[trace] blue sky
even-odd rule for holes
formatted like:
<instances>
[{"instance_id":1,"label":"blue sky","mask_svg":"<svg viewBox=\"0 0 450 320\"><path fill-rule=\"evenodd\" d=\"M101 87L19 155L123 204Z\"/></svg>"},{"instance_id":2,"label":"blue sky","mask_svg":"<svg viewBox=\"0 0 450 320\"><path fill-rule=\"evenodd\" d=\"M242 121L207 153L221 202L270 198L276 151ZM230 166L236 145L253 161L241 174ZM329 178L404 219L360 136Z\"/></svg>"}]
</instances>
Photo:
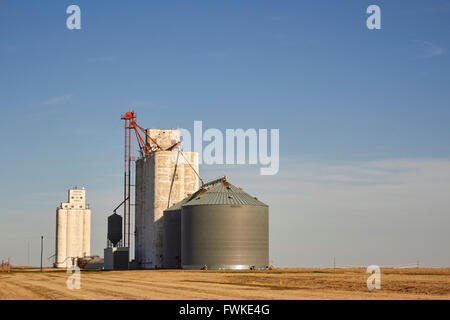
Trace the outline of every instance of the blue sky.
<instances>
[{"instance_id":1,"label":"blue sky","mask_svg":"<svg viewBox=\"0 0 450 320\"><path fill-rule=\"evenodd\" d=\"M183 127L192 130L193 120L202 120L205 128L280 128L280 175L261 177L254 168L202 167L205 176L214 177L225 170L230 179L271 205L271 257L281 265L319 265L328 263L333 255L354 263L375 263L365 252L372 243L365 243L355 234L359 247L355 248L345 239L346 229L332 218L337 203L330 201L337 195L360 197L342 209L342 219L346 219L344 212L379 214L378 203L390 203L388 191L393 183L404 187L393 205L383 209L395 219L381 223L372 235L396 249L379 258L379 264L392 264L409 245L402 239L414 239L403 226L418 227L417 234L427 234L430 242L419 241L416 250L406 251L401 263L422 258L427 264L450 264L450 257L431 251L435 246L448 253L449 205L443 197L435 198L440 192L449 190L450 180L434 172L447 169L450 153L450 59L450 1L169 1L1 1L0 6L0 130L1 199L0 255L12 257L23 265L26 242L45 233L49 257L54 246L54 211L59 202L65 201L66 189L74 185L85 186L93 209L93 225L98 231L93 237L93 250L101 254L105 241L105 218L121 197L122 174L122 124L120 114L133 107L144 127ZM76 3L81 7L82 30L66 29L66 6ZM371 4L379 4L382 14L382 30L366 29L366 8ZM437 210L434 215L410 206L413 194ZM319 250L312 245L319 238L336 244L336 248L324 247ZM372 220L346 218L354 221L353 230L362 230ZM395 218L399 211L414 212L407 220ZM428 190L420 190L420 178L429 181ZM316 192L310 199L300 197L312 190ZM367 165L378 174L365 174ZM323 224L334 226L331 231L322 228ZM431 214L425 224L420 217ZM356 206L359 202L367 204L366 209ZM295 240L283 238L291 233ZM330 203L326 209L319 202Z\"/></svg>"}]
</instances>

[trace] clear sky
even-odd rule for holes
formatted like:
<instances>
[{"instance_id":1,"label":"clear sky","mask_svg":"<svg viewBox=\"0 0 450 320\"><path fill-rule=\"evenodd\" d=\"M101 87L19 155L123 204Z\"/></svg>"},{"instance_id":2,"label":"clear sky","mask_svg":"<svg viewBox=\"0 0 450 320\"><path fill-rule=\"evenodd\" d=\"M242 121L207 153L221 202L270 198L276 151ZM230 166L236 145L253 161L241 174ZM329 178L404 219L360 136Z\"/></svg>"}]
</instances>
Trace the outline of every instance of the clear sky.
<instances>
[{"instance_id":1,"label":"clear sky","mask_svg":"<svg viewBox=\"0 0 450 320\"><path fill-rule=\"evenodd\" d=\"M337 263L392 265L419 261L424 265L450 265L450 59L450 0L418 1L199 1L49 1L1 0L0 5L0 203L0 258L11 257L16 264L27 264L27 246L30 241L31 264L38 265L39 235L45 234L45 258L54 253L55 208L66 199L67 188L85 186L93 217L92 253L102 254L106 241L106 218L122 197L123 131L120 115L132 107L137 113L139 123L146 127L180 127L192 129L194 120L202 120L205 128L280 128L280 172L274 176L260 176L256 166L200 167L206 179L226 173L231 181L270 205L270 256L276 266L328 266L336 256ZM81 6L82 30L68 30L66 9L71 3ZM381 7L381 30L368 30L366 8L373 3Z\"/></svg>"}]
</instances>

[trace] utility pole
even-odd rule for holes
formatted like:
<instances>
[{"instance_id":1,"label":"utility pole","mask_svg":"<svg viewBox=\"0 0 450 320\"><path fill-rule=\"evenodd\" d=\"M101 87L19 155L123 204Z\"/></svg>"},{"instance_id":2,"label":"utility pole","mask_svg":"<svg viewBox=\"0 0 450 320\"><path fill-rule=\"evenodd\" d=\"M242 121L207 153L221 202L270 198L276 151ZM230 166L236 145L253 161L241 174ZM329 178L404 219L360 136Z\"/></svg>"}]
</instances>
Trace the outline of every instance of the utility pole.
<instances>
[{"instance_id":1,"label":"utility pole","mask_svg":"<svg viewBox=\"0 0 450 320\"><path fill-rule=\"evenodd\" d=\"M42 271L42 265L43 249L43 236L41 236L41 253L40 268L41 273Z\"/></svg>"},{"instance_id":2,"label":"utility pole","mask_svg":"<svg viewBox=\"0 0 450 320\"><path fill-rule=\"evenodd\" d=\"M27 253L27 266L30 267L30 242L28 239L27 246L27 250L28 248Z\"/></svg>"}]
</instances>

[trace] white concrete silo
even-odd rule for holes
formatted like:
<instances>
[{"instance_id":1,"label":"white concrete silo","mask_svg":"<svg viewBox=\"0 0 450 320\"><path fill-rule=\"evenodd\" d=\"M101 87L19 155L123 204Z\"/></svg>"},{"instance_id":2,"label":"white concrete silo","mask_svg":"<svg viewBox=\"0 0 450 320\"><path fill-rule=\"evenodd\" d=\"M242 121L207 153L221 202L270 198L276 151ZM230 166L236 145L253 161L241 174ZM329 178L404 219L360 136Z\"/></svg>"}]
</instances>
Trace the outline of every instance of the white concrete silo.
<instances>
[{"instance_id":1,"label":"white concrete silo","mask_svg":"<svg viewBox=\"0 0 450 320\"><path fill-rule=\"evenodd\" d=\"M145 269L161 268L163 264L163 245L164 231L163 214L164 210L198 190L199 154L194 151L183 151L183 156L178 155L178 151L162 151L156 148L155 141L164 150L180 141L180 129L147 129L147 145L149 145L152 152L136 161L135 216L135 261L138 268Z\"/></svg>"},{"instance_id":2,"label":"white concrete silo","mask_svg":"<svg viewBox=\"0 0 450 320\"><path fill-rule=\"evenodd\" d=\"M75 188L68 191L68 202L61 204L56 213L56 256L54 266L58 268L66 268L71 266L79 258L90 256L90 237L91 211L86 205L86 199L85 201L86 191L82 189Z\"/></svg>"}]
</instances>

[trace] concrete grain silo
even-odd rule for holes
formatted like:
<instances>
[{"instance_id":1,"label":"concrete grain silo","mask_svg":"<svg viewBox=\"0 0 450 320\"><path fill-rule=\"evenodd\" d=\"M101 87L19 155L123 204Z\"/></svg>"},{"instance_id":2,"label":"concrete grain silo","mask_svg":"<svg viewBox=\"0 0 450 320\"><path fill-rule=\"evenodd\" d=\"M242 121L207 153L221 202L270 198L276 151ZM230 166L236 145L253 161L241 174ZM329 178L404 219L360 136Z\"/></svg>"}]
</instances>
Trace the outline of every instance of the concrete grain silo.
<instances>
[{"instance_id":1,"label":"concrete grain silo","mask_svg":"<svg viewBox=\"0 0 450 320\"><path fill-rule=\"evenodd\" d=\"M91 212L86 202L86 190L74 188L68 191L68 202L61 204L56 213L56 254L54 266L58 268L66 268L72 266L79 259L90 255Z\"/></svg>"},{"instance_id":2,"label":"concrete grain silo","mask_svg":"<svg viewBox=\"0 0 450 320\"><path fill-rule=\"evenodd\" d=\"M185 198L188 194L192 194L198 190L198 179L197 175L199 164L197 152L183 151L183 156L179 155L177 151L167 151L166 149L180 141L180 130L174 129L147 129L147 138L146 142L152 152L136 160L135 201L135 262L138 268L145 269L161 268L164 264L164 233L163 212L169 207ZM156 148L155 142L160 146L163 150Z\"/></svg>"},{"instance_id":3,"label":"concrete grain silo","mask_svg":"<svg viewBox=\"0 0 450 320\"><path fill-rule=\"evenodd\" d=\"M181 263L183 269L201 269L204 265L210 269L249 269L253 266L257 269L266 268L269 264L269 231L268 206L240 189L224 180L202 192L198 193L181 206Z\"/></svg>"}]
</instances>

